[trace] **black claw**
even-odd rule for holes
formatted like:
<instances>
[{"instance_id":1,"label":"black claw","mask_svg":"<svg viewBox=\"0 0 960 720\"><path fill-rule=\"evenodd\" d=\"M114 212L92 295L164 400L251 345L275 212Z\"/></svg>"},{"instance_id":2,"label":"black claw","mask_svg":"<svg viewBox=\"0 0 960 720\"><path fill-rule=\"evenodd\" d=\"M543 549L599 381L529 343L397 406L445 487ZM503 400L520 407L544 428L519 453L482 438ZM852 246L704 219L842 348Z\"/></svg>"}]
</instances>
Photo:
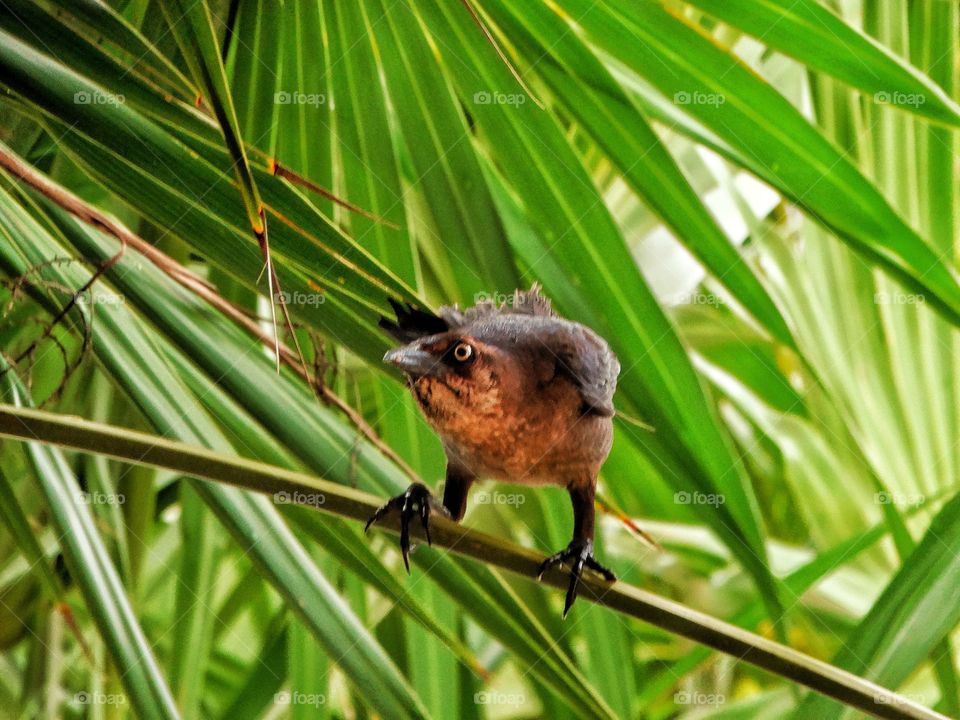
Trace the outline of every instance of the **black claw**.
<instances>
[{"instance_id":1,"label":"black claw","mask_svg":"<svg viewBox=\"0 0 960 720\"><path fill-rule=\"evenodd\" d=\"M565 619L576 598L577 590L580 580L584 563L584 559L581 554L574 562L571 568L571 580L566 594L563 615Z\"/></svg>"},{"instance_id":2,"label":"black claw","mask_svg":"<svg viewBox=\"0 0 960 720\"><path fill-rule=\"evenodd\" d=\"M405 568L408 575L410 574L409 557L410 550L409 529L409 513L410 509L409 494L409 490L405 493L400 518L401 522L400 543L401 552Z\"/></svg>"},{"instance_id":3,"label":"black claw","mask_svg":"<svg viewBox=\"0 0 960 720\"><path fill-rule=\"evenodd\" d=\"M430 534L430 514L431 510L428 502L420 502L420 515L421 523L423 527L428 545L432 545L432 540Z\"/></svg>"},{"instance_id":4,"label":"black claw","mask_svg":"<svg viewBox=\"0 0 960 720\"><path fill-rule=\"evenodd\" d=\"M571 560L571 578L566 595L563 614L565 618L576 598L584 566L596 572L609 581L615 581L616 577L614 573L600 564L593 555L592 541L588 540L581 540L575 539L563 550L545 559L539 567L538 580L549 569Z\"/></svg>"},{"instance_id":5,"label":"black claw","mask_svg":"<svg viewBox=\"0 0 960 720\"><path fill-rule=\"evenodd\" d=\"M615 574L610 570L599 563L592 555L589 555L585 558L587 567L602 575L607 580L613 582L617 579Z\"/></svg>"},{"instance_id":6,"label":"black claw","mask_svg":"<svg viewBox=\"0 0 960 720\"><path fill-rule=\"evenodd\" d=\"M380 507L368 520L363 531L367 533L371 525L378 521L388 509L389 503Z\"/></svg>"},{"instance_id":7,"label":"black claw","mask_svg":"<svg viewBox=\"0 0 960 720\"><path fill-rule=\"evenodd\" d=\"M400 548L406 570L410 573L409 557L410 549L409 525L412 517L416 514L419 518L425 534L428 544L432 544L429 526L429 519L434 501L428 488L420 483L414 483L403 493L389 500L376 511L368 520L365 527L365 532L375 523L381 519L392 510L397 510L400 514Z\"/></svg>"}]
</instances>

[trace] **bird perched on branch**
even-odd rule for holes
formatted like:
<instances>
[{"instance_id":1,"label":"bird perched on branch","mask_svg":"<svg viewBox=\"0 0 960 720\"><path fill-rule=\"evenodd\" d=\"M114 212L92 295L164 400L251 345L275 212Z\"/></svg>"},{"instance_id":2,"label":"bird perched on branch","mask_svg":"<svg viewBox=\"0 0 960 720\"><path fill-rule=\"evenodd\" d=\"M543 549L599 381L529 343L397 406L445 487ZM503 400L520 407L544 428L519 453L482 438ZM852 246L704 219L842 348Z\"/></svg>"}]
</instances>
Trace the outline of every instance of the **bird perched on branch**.
<instances>
[{"instance_id":1,"label":"bird perched on branch","mask_svg":"<svg viewBox=\"0 0 960 720\"><path fill-rule=\"evenodd\" d=\"M511 299L500 305L487 300L461 312L456 306L440 308L438 316L391 301L397 321L381 318L380 325L403 346L385 353L384 361L404 371L421 411L440 437L448 460L442 505L435 500L426 486L416 483L381 507L369 520L366 528L392 510L401 515L401 551L409 573L409 522L419 516L429 543L429 516L436 511L458 522L465 513L469 489L476 479L491 479L531 485L554 484L568 489L574 516L573 538L566 548L543 561L540 576L551 567L570 562L571 574L564 610L565 616L575 599L584 566L613 582L615 575L597 562L593 554L596 484L599 470L610 450L612 439L613 396L620 365L605 341L585 326L558 317L536 283L529 292L516 291Z\"/></svg>"}]
</instances>

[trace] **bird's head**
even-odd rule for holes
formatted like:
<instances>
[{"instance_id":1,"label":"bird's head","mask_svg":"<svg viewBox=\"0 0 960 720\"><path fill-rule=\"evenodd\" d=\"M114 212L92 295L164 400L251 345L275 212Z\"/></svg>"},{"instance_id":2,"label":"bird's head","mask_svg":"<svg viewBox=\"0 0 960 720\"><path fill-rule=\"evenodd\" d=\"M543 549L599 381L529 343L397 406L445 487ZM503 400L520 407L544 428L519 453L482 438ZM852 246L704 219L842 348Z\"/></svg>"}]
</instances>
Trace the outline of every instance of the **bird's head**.
<instances>
[{"instance_id":1,"label":"bird's head","mask_svg":"<svg viewBox=\"0 0 960 720\"><path fill-rule=\"evenodd\" d=\"M445 419L456 419L458 424L473 416L477 421L500 410L505 397L517 397L522 371L511 351L464 332L467 328L453 330L416 339L401 347L388 351L383 358L385 362L402 370L408 377L415 395L424 412L437 428L443 432Z\"/></svg>"}]
</instances>

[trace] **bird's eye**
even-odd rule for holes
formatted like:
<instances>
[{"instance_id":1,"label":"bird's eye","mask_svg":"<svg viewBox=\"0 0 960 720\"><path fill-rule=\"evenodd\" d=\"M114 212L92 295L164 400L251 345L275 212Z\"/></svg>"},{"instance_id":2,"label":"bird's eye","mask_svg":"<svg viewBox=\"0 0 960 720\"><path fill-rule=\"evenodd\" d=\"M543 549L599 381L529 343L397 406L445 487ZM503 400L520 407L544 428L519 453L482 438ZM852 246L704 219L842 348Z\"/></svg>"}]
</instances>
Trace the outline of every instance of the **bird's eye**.
<instances>
[{"instance_id":1,"label":"bird's eye","mask_svg":"<svg viewBox=\"0 0 960 720\"><path fill-rule=\"evenodd\" d=\"M453 356L455 360L461 363L464 363L468 361L473 357L474 351L471 345L461 342L456 345L453 350Z\"/></svg>"}]
</instances>

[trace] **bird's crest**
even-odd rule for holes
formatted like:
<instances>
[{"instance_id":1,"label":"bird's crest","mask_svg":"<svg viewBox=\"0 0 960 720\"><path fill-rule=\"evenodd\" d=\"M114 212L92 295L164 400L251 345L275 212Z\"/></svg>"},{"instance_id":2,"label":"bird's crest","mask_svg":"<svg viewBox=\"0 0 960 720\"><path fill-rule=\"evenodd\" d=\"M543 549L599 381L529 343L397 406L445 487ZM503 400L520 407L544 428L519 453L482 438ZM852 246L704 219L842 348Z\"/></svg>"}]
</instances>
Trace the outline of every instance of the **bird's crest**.
<instances>
[{"instance_id":1,"label":"bird's crest","mask_svg":"<svg viewBox=\"0 0 960 720\"><path fill-rule=\"evenodd\" d=\"M382 316L378 324L397 340L406 343L419 338L444 332L464 326L482 318L500 314L517 314L550 317L557 316L552 308L550 299L541 294L541 285L535 282L528 291L515 290L512 295L499 304L496 300L486 297L480 300L472 307L462 310L456 305L440 307L438 315L415 308L409 304L404 305L390 298L390 303L396 315L396 322Z\"/></svg>"}]
</instances>

